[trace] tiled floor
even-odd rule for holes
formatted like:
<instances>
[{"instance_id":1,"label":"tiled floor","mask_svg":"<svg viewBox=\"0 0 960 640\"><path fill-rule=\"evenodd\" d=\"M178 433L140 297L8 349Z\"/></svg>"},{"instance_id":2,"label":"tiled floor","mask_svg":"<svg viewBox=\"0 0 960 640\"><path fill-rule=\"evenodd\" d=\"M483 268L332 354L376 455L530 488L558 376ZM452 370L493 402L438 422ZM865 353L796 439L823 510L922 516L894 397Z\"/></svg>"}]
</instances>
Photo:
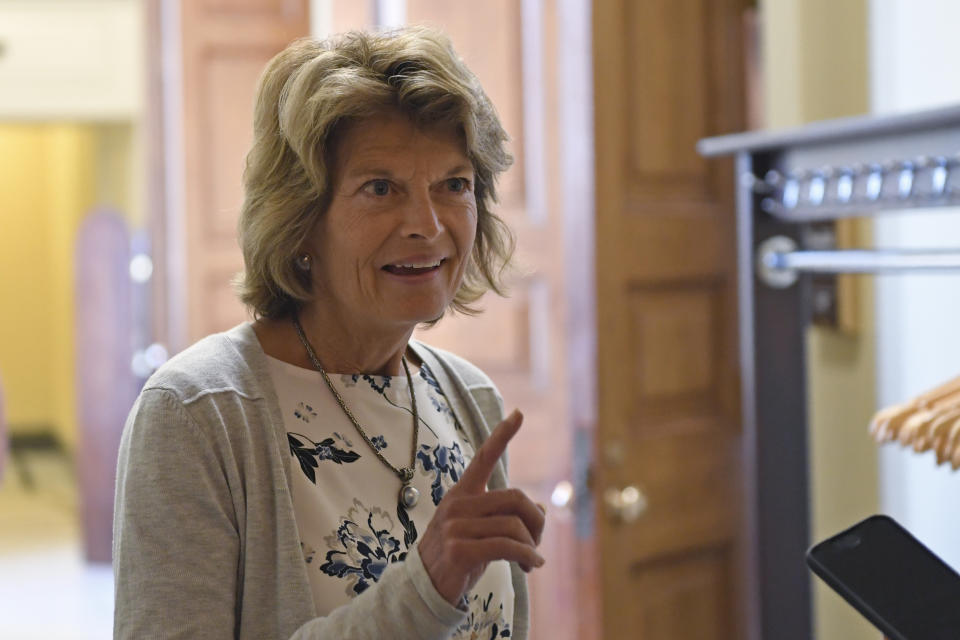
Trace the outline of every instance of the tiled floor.
<instances>
[{"instance_id":1,"label":"tiled floor","mask_svg":"<svg viewBox=\"0 0 960 640\"><path fill-rule=\"evenodd\" d=\"M32 490L24 489L13 469L8 467L0 485L0 640L95 640L109 639L112 634L112 574L109 565L88 565L83 562L80 544L76 492L71 469L60 458L44 455L33 455L29 462L37 484Z\"/></svg>"}]
</instances>

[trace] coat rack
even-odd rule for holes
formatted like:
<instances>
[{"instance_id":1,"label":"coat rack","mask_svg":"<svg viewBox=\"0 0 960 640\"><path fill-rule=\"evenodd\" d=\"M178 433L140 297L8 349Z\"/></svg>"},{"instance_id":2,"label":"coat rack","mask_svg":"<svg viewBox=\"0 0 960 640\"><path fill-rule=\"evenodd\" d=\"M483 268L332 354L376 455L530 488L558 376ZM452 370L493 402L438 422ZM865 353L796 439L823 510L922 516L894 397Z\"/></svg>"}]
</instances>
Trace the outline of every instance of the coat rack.
<instances>
[{"instance_id":1,"label":"coat rack","mask_svg":"<svg viewBox=\"0 0 960 640\"><path fill-rule=\"evenodd\" d=\"M698 151L705 156L734 155L737 192L739 323L744 455L748 507L746 517L748 637L752 640L808 640L812 637L810 583L803 556L810 543L808 476L806 360L804 334L815 310L812 285L814 274L946 271L960 269L960 241L939 250L895 251L824 251L811 240L815 226L845 217L877 216L896 210L960 206L960 106L905 115L848 118L816 123L782 132L750 132L700 140Z\"/></svg>"}]
</instances>

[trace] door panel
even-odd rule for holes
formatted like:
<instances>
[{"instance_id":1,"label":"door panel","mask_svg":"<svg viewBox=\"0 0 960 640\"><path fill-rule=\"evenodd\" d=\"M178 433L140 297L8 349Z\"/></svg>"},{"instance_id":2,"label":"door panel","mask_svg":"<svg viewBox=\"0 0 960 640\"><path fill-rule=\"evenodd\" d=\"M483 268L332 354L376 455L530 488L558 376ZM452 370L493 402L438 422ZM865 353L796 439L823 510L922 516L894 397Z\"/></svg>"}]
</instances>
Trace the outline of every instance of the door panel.
<instances>
[{"instance_id":1,"label":"door panel","mask_svg":"<svg viewBox=\"0 0 960 640\"><path fill-rule=\"evenodd\" d=\"M705 7L709 0L694 2L653 1L626 2L622 26L630 35L625 53L634 60L643 61L641 68L628 68L623 79L628 85L627 100L624 105L632 116L628 119L630 148L629 157L631 173L637 177L637 187L647 181L656 187L681 186L668 184L677 179L699 186L699 178L705 172L706 162L696 154L688 151L705 132L710 105L705 100L708 88L705 84L707 62L704 37ZM668 185L658 184L666 178ZM676 194L687 200L687 194Z\"/></svg>"},{"instance_id":2,"label":"door panel","mask_svg":"<svg viewBox=\"0 0 960 640\"><path fill-rule=\"evenodd\" d=\"M625 627L621 636L614 632L607 637L616 638L650 638L678 640L721 640L732 637L731 611L733 603L725 588L733 577L727 549L705 549L702 553L631 567L638 585L649 596L628 610L627 621L629 626Z\"/></svg>"},{"instance_id":3,"label":"door panel","mask_svg":"<svg viewBox=\"0 0 960 640\"><path fill-rule=\"evenodd\" d=\"M198 99L203 108L199 128L199 175L203 188L203 234L206 241L228 246L236 245L238 213L243 194L238 188L246 154L252 142L252 115L253 89L268 60L277 52L271 47L260 48L215 46L206 50L202 59L202 74L198 88Z\"/></svg>"},{"instance_id":4,"label":"door panel","mask_svg":"<svg viewBox=\"0 0 960 640\"><path fill-rule=\"evenodd\" d=\"M635 392L630 403L630 421L641 431L648 432L680 420L702 418L712 422L720 410L720 401L723 391L720 385L719 346L723 339L721 318L722 290L713 284L686 283L666 289L637 288L624 296L630 337L627 352L633 360L632 378L635 385Z\"/></svg>"},{"instance_id":5,"label":"door panel","mask_svg":"<svg viewBox=\"0 0 960 640\"><path fill-rule=\"evenodd\" d=\"M253 104L257 80L269 60L295 38L309 34L308 0L204 0L200 2L181 2L184 181L182 220L172 226L182 228L182 236L174 239L184 247L181 286L186 293L186 308L179 311L186 317L186 344L172 346L176 349L215 331L222 331L244 320L248 315L232 292L230 281L242 268L242 258L237 241L236 225L243 196L241 178L245 157L252 139Z\"/></svg>"},{"instance_id":6,"label":"door panel","mask_svg":"<svg viewBox=\"0 0 960 640\"><path fill-rule=\"evenodd\" d=\"M729 165L707 163L696 154L695 143L701 137L743 127L742 69L739 39L741 0L613 0L594 4L594 97L595 101L598 400L596 495L636 486L647 506L636 520L615 519L601 504L597 512L600 555L604 637L655 640L739 638L742 621L740 434L736 350L736 293L734 212Z\"/></svg>"}]
</instances>

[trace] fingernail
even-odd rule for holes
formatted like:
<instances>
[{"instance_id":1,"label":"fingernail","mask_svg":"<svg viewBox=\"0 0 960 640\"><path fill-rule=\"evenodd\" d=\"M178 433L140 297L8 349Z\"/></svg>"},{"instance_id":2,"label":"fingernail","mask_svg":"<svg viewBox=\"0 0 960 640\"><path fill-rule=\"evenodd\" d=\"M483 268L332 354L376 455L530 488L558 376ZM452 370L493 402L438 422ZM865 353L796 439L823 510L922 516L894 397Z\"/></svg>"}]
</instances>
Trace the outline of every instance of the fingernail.
<instances>
[{"instance_id":1,"label":"fingernail","mask_svg":"<svg viewBox=\"0 0 960 640\"><path fill-rule=\"evenodd\" d=\"M519 409L514 409L509 416L509 418L511 422L515 422L521 419L522 419L522 414Z\"/></svg>"},{"instance_id":2,"label":"fingernail","mask_svg":"<svg viewBox=\"0 0 960 640\"><path fill-rule=\"evenodd\" d=\"M538 567L542 567L545 563L545 559L541 556L537 555L537 565Z\"/></svg>"},{"instance_id":3,"label":"fingernail","mask_svg":"<svg viewBox=\"0 0 960 640\"><path fill-rule=\"evenodd\" d=\"M546 513L546 509L544 505L542 503L538 502L535 502L536 506L541 510L541 512L545 514Z\"/></svg>"}]
</instances>

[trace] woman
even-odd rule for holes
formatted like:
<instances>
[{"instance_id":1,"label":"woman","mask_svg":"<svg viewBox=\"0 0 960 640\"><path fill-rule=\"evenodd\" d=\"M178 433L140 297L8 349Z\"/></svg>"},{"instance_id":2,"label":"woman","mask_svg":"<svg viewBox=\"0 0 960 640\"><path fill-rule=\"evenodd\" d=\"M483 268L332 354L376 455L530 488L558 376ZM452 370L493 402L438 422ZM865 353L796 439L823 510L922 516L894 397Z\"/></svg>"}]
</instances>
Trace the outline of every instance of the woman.
<instances>
[{"instance_id":1,"label":"woman","mask_svg":"<svg viewBox=\"0 0 960 640\"><path fill-rule=\"evenodd\" d=\"M510 257L510 234L491 211L496 177L509 165L503 129L481 88L441 35L421 28L376 35L354 33L324 42L299 40L269 63L258 89L252 150L248 154L240 234L246 268L239 281L240 294L256 321L204 339L170 361L149 380L127 420L119 459L114 540L116 588L115 638L525 638L528 616L524 573L544 563L538 551L544 512L520 491L507 488L502 454L523 420L517 411L504 420L500 396L485 374L461 359L410 339L417 324L435 322L450 309L466 312L487 289L501 290L498 276Z\"/></svg>"}]
</instances>

